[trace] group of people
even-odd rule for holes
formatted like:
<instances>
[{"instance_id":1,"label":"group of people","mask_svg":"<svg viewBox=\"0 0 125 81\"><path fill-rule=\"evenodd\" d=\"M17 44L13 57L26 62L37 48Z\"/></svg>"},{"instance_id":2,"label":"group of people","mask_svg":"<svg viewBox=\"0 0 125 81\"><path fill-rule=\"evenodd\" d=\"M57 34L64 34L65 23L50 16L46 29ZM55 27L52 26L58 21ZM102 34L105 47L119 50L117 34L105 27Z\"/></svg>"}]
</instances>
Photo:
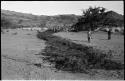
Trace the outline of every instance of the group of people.
<instances>
[{"instance_id":1,"label":"group of people","mask_svg":"<svg viewBox=\"0 0 125 81\"><path fill-rule=\"evenodd\" d=\"M88 41L90 44L92 37L92 31L90 29L87 34L88 34ZM107 30L108 36L108 40L112 39L111 38L111 29L109 29Z\"/></svg>"}]
</instances>

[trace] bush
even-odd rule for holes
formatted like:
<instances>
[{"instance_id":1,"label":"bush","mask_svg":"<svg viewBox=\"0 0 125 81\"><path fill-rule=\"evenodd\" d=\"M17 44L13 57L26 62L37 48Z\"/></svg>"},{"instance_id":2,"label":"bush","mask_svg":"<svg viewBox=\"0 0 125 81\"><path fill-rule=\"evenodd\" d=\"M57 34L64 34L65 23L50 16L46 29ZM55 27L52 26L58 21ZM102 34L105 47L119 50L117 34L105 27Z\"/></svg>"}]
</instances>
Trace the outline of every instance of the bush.
<instances>
[{"instance_id":1,"label":"bush","mask_svg":"<svg viewBox=\"0 0 125 81\"><path fill-rule=\"evenodd\" d=\"M7 29L10 28L14 29L20 26L15 22L11 20L13 19L11 19L7 17L2 16L1 19L1 26L3 29Z\"/></svg>"}]
</instances>

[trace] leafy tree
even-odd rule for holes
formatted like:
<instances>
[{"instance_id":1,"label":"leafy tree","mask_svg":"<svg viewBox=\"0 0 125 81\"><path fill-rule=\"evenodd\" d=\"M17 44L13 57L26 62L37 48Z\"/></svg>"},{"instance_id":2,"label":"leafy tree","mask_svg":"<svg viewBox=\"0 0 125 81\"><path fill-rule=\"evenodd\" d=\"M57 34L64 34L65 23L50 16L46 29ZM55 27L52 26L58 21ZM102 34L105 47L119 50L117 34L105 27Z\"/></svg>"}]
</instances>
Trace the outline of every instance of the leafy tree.
<instances>
[{"instance_id":1,"label":"leafy tree","mask_svg":"<svg viewBox=\"0 0 125 81\"><path fill-rule=\"evenodd\" d=\"M81 18L79 19L77 23L72 26L72 27L74 30L75 31L90 30L101 29L99 27L103 28L103 27L107 26L110 27L119 26L123 26L124 24L123 20L124 21L121 17L123 16L116 13L117 12L110 11L106 12L106 9L102 7L93 7L95 8L89 7L89 9L83 10L83 14Z\"/></svg>"},{"instance_id":2,"label":"leafy tree","mask_svg":"<svg viewBox=\"0 0 125 81\"><path fill-rule=\"evenodd\" d=\"M106 9L102 7L93 7L95 8L89 7L89 9L83 10L83 15L82 16L74 26L73 26L75 31L88 30L93 30L97 28L98 28L98 26L102 25L103 21L102 20L104 17L105 11Z\"/></svg>"},{"instance_id":3,"label":"leafy tree","mask_svg":"<svg viewBox=\"0 0 125 81\"><path fill-rule=\"evenodd\" d=\"M102 7L97 7L93 8L91 7L88 9L83 11L83 16L82 21L85 26L90 30L94 30L95 29L99 26L102 25L103 21L102 20L104 17L105 11L106 9Z\"/></svg>"}]
</instances>

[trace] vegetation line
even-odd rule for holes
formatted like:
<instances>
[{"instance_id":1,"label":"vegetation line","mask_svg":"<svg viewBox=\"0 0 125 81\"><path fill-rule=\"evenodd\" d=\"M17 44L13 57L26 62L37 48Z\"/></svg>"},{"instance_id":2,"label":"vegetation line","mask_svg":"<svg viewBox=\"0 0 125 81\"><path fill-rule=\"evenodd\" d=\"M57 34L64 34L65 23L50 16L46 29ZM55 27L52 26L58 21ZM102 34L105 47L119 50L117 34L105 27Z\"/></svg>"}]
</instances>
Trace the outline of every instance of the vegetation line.
<instances>
[{"instance_id":1,"label":"vegetation line","mask_svg":"<svg viewBox=\"0 0 125 81\"><path fill-rule=\"evenodd\" d=\"M48 30L49 31L42 32L38 32L37 37L41 39L46 40L46 44L47 44L46 48L44 49L44 53L40 53L43 55L48 56L43 59L46 60L55 64L55 67L60 70L62 70L74 72L85 72L85 73L90 70L93 69L98 69L115 70L120 70L124 69L124 64L118 63L116 61L112 61L108 55L101 51L97 49L95 49L89 46L85 46L71 42L71 41L64 39L60 37L55 36L51 35L55 32Z\"/></svg>"}]
</instances>

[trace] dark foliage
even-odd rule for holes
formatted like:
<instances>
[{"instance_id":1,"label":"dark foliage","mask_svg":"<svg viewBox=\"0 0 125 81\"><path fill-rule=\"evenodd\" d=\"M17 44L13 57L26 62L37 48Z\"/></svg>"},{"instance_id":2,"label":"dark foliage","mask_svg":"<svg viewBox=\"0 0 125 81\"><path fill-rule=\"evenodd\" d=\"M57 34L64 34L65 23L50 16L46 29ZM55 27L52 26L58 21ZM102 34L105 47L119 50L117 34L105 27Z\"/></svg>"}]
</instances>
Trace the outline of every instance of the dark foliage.
<instances>
[{"instance_id":1,"label":"dark foliage","mask_svg":"<svg viewBox=\"0 0 125 81\"><path fill-rule=\"evenodd\" d=\"M2 16L1 19L1 28L5 29L10 28L15 28L20 27L16 24L18 23L12 22L12 20L6 17Z\"/></svg>"}]
</instances>

